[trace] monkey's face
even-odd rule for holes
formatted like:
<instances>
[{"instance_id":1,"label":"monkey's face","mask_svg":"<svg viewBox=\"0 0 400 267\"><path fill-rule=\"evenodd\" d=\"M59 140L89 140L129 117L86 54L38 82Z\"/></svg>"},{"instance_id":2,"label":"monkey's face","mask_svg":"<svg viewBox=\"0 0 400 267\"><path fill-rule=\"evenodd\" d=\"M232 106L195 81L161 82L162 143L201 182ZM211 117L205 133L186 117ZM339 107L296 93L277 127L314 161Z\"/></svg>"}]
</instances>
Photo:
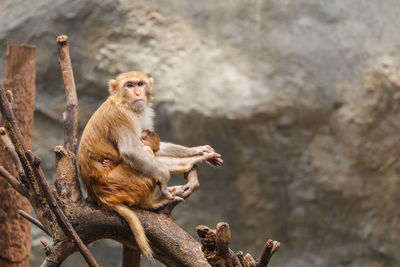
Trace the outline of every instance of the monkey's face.
<instances>
[{"instance_id":1,"label":"monkey's face","mask_svg":"<svg viewBox=\"0 0 400 267\"><path fill-rule=\"evenodd\" d=\"M150 147L153 151L155 153L159 151L160 147L160 140L158 134L155 133L155 132L145 129L147 130L143 130L141 135L141 139L144 145Z\"/></svg>"},{"instance_id":2,"label":"monkey's face","mask_svg":"<svg viewBox=\"0 0 400 267\"><path fill-rule=\"evenodd\" d=\"M111 80L110 83L111 94L116 95L121 98L127 101L132 108L136 112L140 112L144 110L149 103L152 98L152 87L153 79L148 77L145 73L141 72L133 71L131 72L123 73L118 76L115 80Z\"/></svg>"},{"instance_id":3,"label":"monkey's face","mask_svg":"<svg viewBox=\"0 0 400 267\"><path fill-rule=\"evenodd\" d=\"M126 81L124 81L124 98L128 100L133 110L137 112L143 111L147 106L147 98L146 94L148 85L146 81L144 80L140 80L130 79Z\"/></svg>"}]
</instances>

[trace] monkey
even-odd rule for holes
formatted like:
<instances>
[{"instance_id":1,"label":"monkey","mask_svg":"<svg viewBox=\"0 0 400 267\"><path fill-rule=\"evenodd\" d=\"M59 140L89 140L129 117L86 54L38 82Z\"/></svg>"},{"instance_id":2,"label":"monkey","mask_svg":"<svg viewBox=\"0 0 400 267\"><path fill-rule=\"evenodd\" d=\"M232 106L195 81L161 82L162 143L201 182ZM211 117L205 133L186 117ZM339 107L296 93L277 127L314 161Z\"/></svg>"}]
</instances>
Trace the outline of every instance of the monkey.
<instances>
[{"instance_id":1,"label":"monkey","mask_svg":"<svg viewBox=\"0 0 400 267\"><path fill-rule=\"evenodd\" d=\"M126 73L122 73L109 82L110 95L100 106L90 118L82 134L78 154L78 165L83 183L90 197L102 208L109 211L115 211L127 221L142 252L148 259L153 260L153 255L143 228L135 212L128 207L135 206L151 209L170 203L183 200L182 198L171 193L168 187L168 182L170 178L170 171L164 160L164 164L160 157L189 157L213 154L207 158L210 163L217 166L222 164L221 156L208 145L189 148L174 144L161 142L155 156L147 152L140 138L143 129L153 130L153 120L154 112L151 107L153 78L142 72L132 71ZM153 193L157 185L160 187L161 195L155 198ZM116 166L103 166L103 160L108 160Z\"/></svg>"}]
</instances>

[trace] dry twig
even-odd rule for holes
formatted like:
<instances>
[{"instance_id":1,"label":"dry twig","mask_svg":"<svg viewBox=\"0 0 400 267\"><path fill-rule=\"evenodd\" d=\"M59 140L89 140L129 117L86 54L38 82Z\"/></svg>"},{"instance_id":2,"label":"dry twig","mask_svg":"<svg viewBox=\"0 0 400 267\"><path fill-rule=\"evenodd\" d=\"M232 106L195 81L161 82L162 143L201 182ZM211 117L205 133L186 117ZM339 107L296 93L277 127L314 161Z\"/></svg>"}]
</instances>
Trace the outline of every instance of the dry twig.
<instances>
[{"instance_id":1,"label":"dry twig","mask_svg":"<svg viewBox=\"0 0 400 267\"><path fill-rule=\"evenodd\" d=\"M18 211L21 216L29 221L35 225L43 231L48 235L51 236L49 232L44 227L40 222L40 221L29 215L29 214L22 210L20 210Z\"/></svg>"}]
</instances>

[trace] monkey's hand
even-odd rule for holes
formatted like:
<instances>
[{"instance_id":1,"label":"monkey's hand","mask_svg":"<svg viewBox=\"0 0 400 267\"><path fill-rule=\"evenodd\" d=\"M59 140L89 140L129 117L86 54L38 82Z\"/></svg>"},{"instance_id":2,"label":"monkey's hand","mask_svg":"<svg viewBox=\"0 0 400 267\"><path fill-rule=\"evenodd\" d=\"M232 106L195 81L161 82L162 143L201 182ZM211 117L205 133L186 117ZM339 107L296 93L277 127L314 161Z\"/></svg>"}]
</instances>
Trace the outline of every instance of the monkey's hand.
<instances>
[{"instance_id":1,"label":"monkey's hand","mask_svg":"<svg viewBox=\"0 0 400 267\"><path fill-rule=\"evenodd\" d=\"M216 153L214 149L210 146L209 145L205 145L203 146L199 146L190 148L193 153L198 153L193 155L204 155L208 154L206 159L211 165L216 166L221 166L223 165L223 161L220 154ZM212 154L213 153L212 157L210 154Z\"/></svg>"},{"instance_id":2,"label":"monkey's hand","mask_svg":"<svg viewBox=\"0 0 400 267\"><path fill-rule=\"evenodd\" d=\"M207 160L208 162L209 163L214 166L221 166L223 165L223 161L220 154L216 154L218 155L212 157Z\"/></svg>"},{"instance_id":3,"label":"monkey's hand","mask_svg":"<svg viewBox=\"0 0 400 267\"><path fill-rule=\"evenodd\" d=\"M207 152L210 153L215 152L215 151L211 146L207 145L202 145L204 146L199 146L190 148L191 155L189 156L193 156L202 155Z\"/></svg>"},{"instance_id":4,"label":"monkey's hand","mask_svg":"<svg viewBox=\"0 0 400 267\"><path fill-rule=\"evenodd\" d=\"M205 152L203 155L203 160L205 160L210 164L214 166L222 166L223 162L221 155L215 152Z\"/></svg>"}]
</instances>

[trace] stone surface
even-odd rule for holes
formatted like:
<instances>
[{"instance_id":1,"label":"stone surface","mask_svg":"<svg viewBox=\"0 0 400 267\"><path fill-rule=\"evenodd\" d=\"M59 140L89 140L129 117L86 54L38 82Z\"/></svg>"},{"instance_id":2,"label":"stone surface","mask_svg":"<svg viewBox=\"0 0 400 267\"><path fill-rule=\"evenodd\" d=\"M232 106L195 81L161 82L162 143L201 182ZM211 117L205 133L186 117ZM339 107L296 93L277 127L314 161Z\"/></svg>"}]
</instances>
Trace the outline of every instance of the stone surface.
<instances>
[{"instance_id":1,"label":"stone surface","mask_svg":"<svg viewBox=\"0 0 400 267\"><path fill-rule=\"evenodd\" d=\"M34 150L39 151L49 177L54 176L52 147L62 143L61 114L65 105L61 74L59 70L55 37L63 33L69 36L72 59L80 104L80 125L82 129L90 115L107 95L107 81L120 72L136 69L150 73L155 79L156 128L163 139L187 145L210 144L224 156L225 164L221 169L200 168L200 188L174 212L175 221L194 235L196 225L203 224L213 227L220 221L229 222L232 233L232 248L258 254L268 237L281 241L281 249L272 259L271 266L398 266L400 259L397 250L400 241L399 214L396 208L399 192L399 151L397 147L400 138L399 105L400 98L399 49L400 36L398 32L400 1L314 1L310 0L228 1L143 1L43 0L39 1L3 0L0 6L0 51L4 51L6 43L29 43L37 46L37 108L34 133ZM104 261L112 249L97 254ZM36 254L31 257L40 261L43 254ZM102 266L115 266L110 261ZM176 182L184 181L178 176ZM4 62L4 52L0 58Z\"/></svg>"}]
</instances>

